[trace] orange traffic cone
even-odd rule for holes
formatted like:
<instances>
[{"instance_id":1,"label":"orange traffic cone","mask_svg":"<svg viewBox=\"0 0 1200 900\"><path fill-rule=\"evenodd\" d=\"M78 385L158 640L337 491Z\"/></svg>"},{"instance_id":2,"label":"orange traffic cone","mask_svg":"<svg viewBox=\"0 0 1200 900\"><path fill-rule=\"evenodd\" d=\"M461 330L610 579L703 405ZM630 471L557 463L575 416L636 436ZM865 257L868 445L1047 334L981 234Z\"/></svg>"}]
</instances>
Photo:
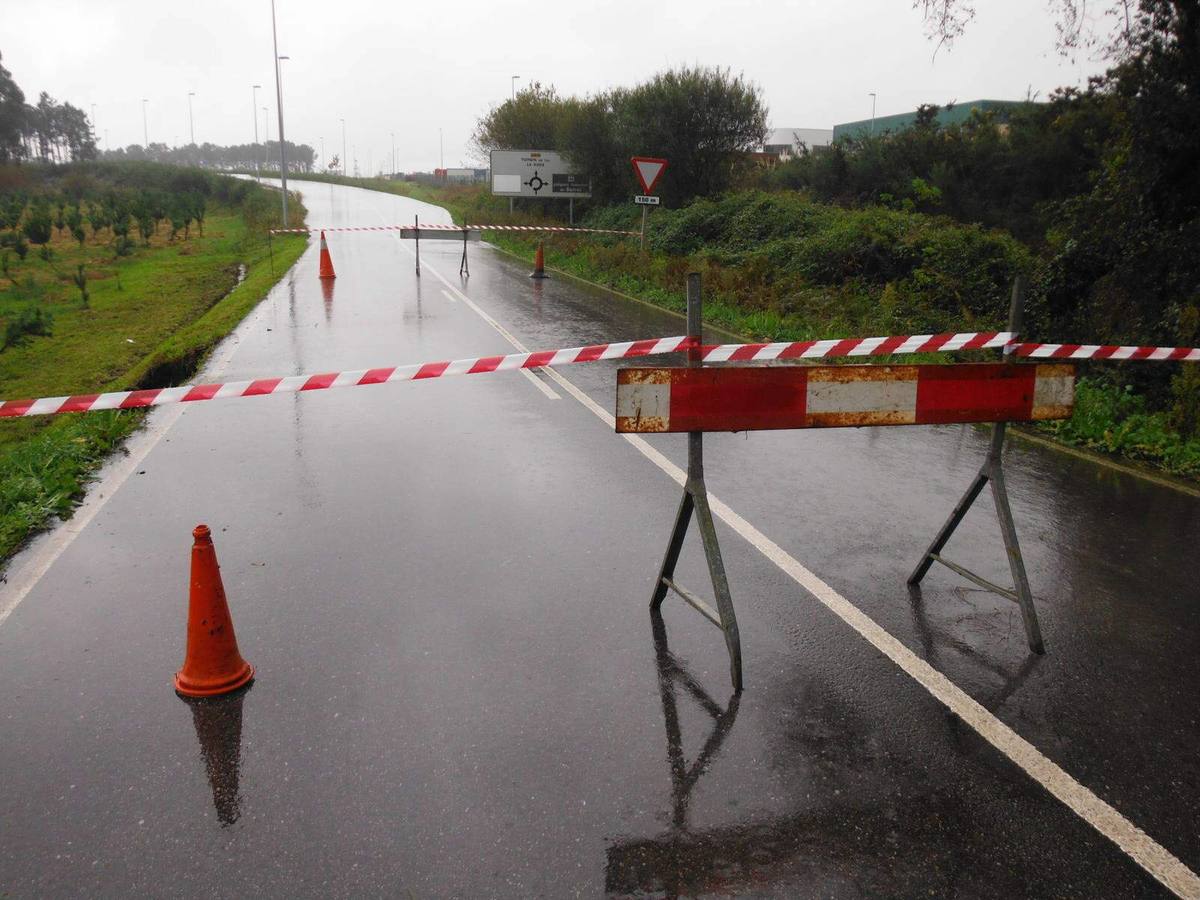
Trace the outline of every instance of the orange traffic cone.
<instances>
[{"instance_id":1,"label":"orange traffic cone","mask_svg":"<svg viewBox=\"0 0 1200 900\"><path fill-rule=\"evenodd\" d=\"M536 252L535 259L535 268L529 277L537 279L542 279L550 277L545 273L543 243L539 242Z\"/></svg>"},{"instance_id":2,"label":"orange traffic cone","mask_svg":"<svg viewBox=\"0 0 1200 900\"><path fill-rule=\"evenodd\" d=\"M336 276L328 249L323 229L320 234L319 279L334 279Z\"/></svg>"},{"instance_id":3,"label":"orange traffic cone","mask_svg":"<svg viewBox=\"0 0 1200 900\"><path fill-rule=\"evenodd\" d=\"M175 677L175 691L184 697L204 697L225 694L243 687L254 678L254 669L240 654L221 579L210 529L201 523L194 529L192 555L186 654L183 666Z\"/></svg>"}]
</instances>

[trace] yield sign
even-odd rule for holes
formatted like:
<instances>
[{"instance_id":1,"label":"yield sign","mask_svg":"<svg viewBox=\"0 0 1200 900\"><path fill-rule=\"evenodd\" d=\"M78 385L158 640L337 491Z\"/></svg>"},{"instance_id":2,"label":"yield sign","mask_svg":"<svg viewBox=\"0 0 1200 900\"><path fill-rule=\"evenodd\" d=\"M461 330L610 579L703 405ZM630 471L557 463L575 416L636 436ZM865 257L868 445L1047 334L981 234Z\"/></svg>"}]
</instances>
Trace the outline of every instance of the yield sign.
<instances>
[{"instance_id":1,"label":"yield sign","mask_svg":"<svg viewBox=\"0 0 1200 900\"><path fill-rule=\"evenodd\" d=\"M631 161L636 175L642 187L645 194L650 194L664 172L668 162L665 158L633 157Z\"/></svg>"}]
</instances>

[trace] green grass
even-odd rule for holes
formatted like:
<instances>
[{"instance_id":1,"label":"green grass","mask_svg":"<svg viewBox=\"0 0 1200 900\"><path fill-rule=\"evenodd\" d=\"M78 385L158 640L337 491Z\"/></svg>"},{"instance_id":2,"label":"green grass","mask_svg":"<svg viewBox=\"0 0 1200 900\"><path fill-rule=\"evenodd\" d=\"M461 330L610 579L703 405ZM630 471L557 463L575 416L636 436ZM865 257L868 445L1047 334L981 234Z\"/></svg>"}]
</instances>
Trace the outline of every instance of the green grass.
<instances>
[{"instance_id":1,"label":"green grass","mask_svg":"<svg viewBox=\"0 0 1200 900\"><path fill-rule=\"evenodd\" d=\"M1184 439L1171 427L1168 413L1149 410L1145 398L1128 389L1082 377L1077 383L1075 411L1071 419L1041 424L1038 430L1052 435L1062 442L1149 464L1174 475L1200 480L1200 438Z\"/></svg>"},{"instance_id":2,"label":"green grass","mask_svg":"<svg viewBox=\"0 0 1200 900\"><path fill-rule=\"evenodd\" d=\"M7 321L32 305L54 316L49 336L30 336L23 344L0 351L0 395L7 399L167 385L186 380L207 353L249 312L307 247L301 236L274 238L274 271L269 243L249 230L240 210L215 207L206 219L204 236L171 242L162 231L128 257L116 257L108 241L90 236L82 248L71 238L53 240L53 259L47 264L33 249L13 274L17 283L0 286L0 316ZM7 560L32 535L56 518L69 516L94 470L143 420L140 412L108 412L0 421L0 559ZM78 289L69 279L81 261L86 267L90 300L85 308ZM246 280L237 285L239 266L246 266Z\"/></svg>"}]
</instances>

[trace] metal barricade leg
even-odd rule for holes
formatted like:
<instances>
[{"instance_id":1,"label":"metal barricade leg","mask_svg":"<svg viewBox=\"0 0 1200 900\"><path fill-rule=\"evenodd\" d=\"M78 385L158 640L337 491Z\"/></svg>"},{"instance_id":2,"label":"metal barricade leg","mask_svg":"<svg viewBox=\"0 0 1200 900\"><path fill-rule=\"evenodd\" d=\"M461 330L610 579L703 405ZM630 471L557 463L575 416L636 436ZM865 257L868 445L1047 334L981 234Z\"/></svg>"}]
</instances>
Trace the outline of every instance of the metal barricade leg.
<instances>
[{"instance_id":1,"label":"metal barricade leg","mask_svg":"<svg viewBox=\"0 0 1200 900\"><path fill-rule=\"evenodd\" d=\"M708 498L703 469L703 432L690 432L688 436L688 467L687 478L664 559L653 589L650 604L652 615L657 616L669 588L723 632L730 660L731 679L735 691L740 692L743 686L740 638L735 612ZM717 606L716 610L698 596L675 581L673 573L694 511L696 516ZM688 329L697 347L700 343L701 325L700 274L692 273L688 277ZM699 366L700 359L698 351L689 351L689 366Z\"/></svg>"},{"instance_id":2,"label":"metal barricade leg","mask_svg":"<svg viewBox=\"0 0 1200 900\"><path fill-rule=\"evenodd\" d=\"M1039 654L1046 652L1008 499L1002 464L1002 453L1007 424L1001 422L994 424L986 459L978 473L907 580L909 586L918 586L934 562L942 564L964 578L985 589L1016 602L1020 609L1030 651ZM942 554L943 549L985 486L990 485L1014 585L1011 590L998 585L945 558ZM1014 284L1010 313L1009 330L1015 334L1020 330L1025 282L1019 276Z\"/></svg>"}]
</instances>

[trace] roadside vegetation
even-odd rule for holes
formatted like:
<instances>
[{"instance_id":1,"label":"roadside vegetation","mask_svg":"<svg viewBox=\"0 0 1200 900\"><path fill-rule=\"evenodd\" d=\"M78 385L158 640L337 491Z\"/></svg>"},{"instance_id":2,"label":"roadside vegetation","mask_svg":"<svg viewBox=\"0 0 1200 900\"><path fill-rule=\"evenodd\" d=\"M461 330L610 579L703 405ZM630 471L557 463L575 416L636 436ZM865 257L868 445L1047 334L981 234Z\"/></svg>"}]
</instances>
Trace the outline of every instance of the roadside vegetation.
<instances>
[{"instance_id":1,"label":"roadside vegetation","mask_svg":"<svg viewBox=\"0 0 1200 900\"><path fill-rule=\"evenodd\" d=\"M1082 90L1063 90L1004 117L978 113L962 125L940 126L933 106L922 107L915 127L893 134L859 134L770 168L753 165L745 135L759 123L756 89L720 70L684 70L593 98L564 98L537 84L482 116L475 135L479 151L544 146L564 150L584 172L599 166L581 146L592 139L628 155L664 156L671 160L663 190L664 208L651 212L646 254L631 241L548 239L548 264L671 308L682 309L685 272L703 271L713 320L757 340L1001 328L1009 286L1018 271L1029 279L1025 330L1029 339L1081 343L1200 346L1200 6L1169 0L1113 4L1112 34L1089 34L1082 4L1069 0L1061 7L1060 47L1108 55L1112 67ZM1075 418L1045 428L1062 441L1137 460L1187 478L1200 478L1200 365L1103 363L1080 365L1083 378ZM620 172L602 167L581 225L636 228L641 214L627 200L638 189L622 158ZM449 188L437 199L424 187L391 188L447 205L457 216L504 213L477 188ZM936 39L950 42L969 24L972 8L959 0L924 4ZM717 114L700 135L678 128L677 112L710 105ZM561 216L562 208L532 200L521 205L521 217ZM531 240L498 235L492 242L515 252L529 253ZM671 173L691 173L701 155L713 179L671 178Z\"/></svg>"},{"instance_id":2,"label":"roadside vegetation","mask_svg":"<svg viewBox=\"0 0 1200 900\"><path fill-rule=\"evenodd\" d=\"M303 236L268 238L268 229L280 223L279 193L249 181L154 164L115 164L88 162L62 166L35 164L0 166L0 397L8 399L175 385L188 379L211 349L244 317L305 249ZM143 413L129 411L0 420L0 560L6 559L32 535L56 518L69 516L92 472L141 423ZM288 209L301 222L305 211L295 195Z\"/></svg>"}]
</instances>

